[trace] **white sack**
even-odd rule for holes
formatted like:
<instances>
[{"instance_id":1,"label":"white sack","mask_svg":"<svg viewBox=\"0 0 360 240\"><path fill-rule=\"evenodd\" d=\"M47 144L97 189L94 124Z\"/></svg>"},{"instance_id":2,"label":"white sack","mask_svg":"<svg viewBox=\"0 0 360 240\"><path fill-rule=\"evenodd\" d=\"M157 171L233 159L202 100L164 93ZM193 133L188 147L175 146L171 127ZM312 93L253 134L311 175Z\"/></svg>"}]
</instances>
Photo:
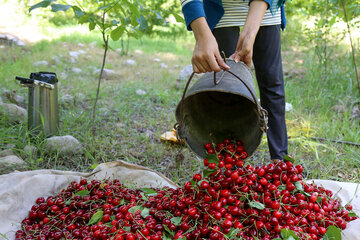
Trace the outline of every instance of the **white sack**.
<instances>
[{"instance_id":1,"label":"white sack","mask_svg":"<svg viewBox=\"0 0 360 240\"><path fill-rule=\"evenodd\" d=\"M353 211L360 217L360 184L345 182L340 182L328 180L308 180L307 183L314 182L316 185L321 186L332 191L335 197L341 201L341 205L343 206L350 202L353 207ZM347 240L360 240L360 219L348 223L347 227L342 233L342 239Z\"/></svg>"},{"instance_id":2,"label":"white sack","mask_svg":"<svg viewBox=\"0 0 360 240\"><path fill-rule=\"evenodd\" d=\"M144 187L160 187L167 186L175 189L177 185L160 173L144 167L120 161L106 163L101 164L90 173L84 173L67 171L47 170L41 170L22 172L16 172L5 175L0 175L0 233L4 235L10 240L14 239L16 231L20 229L21 221L25 218L38 197L47 197L53 195L68 186L71 181L78 181L82 178L95 179L99 179L114 178L118 179L123 183L128 183L139 188ZM0 239L4 239L0 234Z\"/></svg>"},{"instance_id":3,"label":"white sack","mask_svg":"<svg viewBox=\"0 0 360 240\"><path fill-rule=\"evenodd\" d=\"M144 167L120 161L100 164L92 173L83 173L67 171L45 170L40 170L24 172L17 172L4 175L0 175L0 233L4 235L10 240L14 239L14 234L20 227L20 223L27 215L31 207L37 198L42 196L47 197L54 194L67 186L72 181L78 181L82 178L95 179L116 178L125 184L129 183L133 186L140 187L159 187L166 186L176 188L177 185L160 173ZM356 193L358 184L323 180L312 180L307 182L313 182L326 188L332 190L344 205L350 201L354 208L354 212L360 215L360 186ZM360 221L359 219L348 224L348 228L343 233L343 240L355 240L360 239ZM4 239L0 236L0 240Z\"/></svg>"}]
</instances>

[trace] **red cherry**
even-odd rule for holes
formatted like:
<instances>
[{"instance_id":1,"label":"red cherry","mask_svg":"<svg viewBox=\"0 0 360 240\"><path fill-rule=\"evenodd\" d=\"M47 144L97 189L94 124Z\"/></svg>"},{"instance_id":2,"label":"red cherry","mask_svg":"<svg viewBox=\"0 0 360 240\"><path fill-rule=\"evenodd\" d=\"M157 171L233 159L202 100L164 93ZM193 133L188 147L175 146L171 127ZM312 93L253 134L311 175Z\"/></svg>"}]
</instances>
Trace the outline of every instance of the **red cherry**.
<instances>
[{"instance_id":1,"label":"red cherry","mask_svg":"<svg viewBox=\"0 0 360 240\"><path fill-rule=\"evenodd\" d=\"M193 177L193 180L195 181L199 181L203 178L202 177L200 173L196 173Z\"/></svg>"}]
</instances>

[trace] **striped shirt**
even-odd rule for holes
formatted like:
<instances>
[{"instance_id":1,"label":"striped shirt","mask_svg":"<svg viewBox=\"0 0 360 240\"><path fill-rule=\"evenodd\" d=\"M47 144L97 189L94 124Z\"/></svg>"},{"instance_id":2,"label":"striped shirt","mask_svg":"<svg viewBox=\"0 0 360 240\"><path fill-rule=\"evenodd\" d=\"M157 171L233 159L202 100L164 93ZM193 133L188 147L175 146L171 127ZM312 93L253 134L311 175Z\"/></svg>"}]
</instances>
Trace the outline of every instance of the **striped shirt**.
<instances>
[{"instance_id":1,"label":"striped shirt","mask_svg":"<svg viewBox=\"0 0 360 240\"><path fill-rule=\"evenodd\" d=\"M249 2L240 0L222 0L222 4L224 9L224 14L220 20L215 27L216 28L222 27L239 26L243 26L246 20L248 12L249 7L248 6ZM261 26L277 25L281 24L281 14L279 10L272 14L268 8L265 14L262 21Z\"/></svg>"}]
</instances>

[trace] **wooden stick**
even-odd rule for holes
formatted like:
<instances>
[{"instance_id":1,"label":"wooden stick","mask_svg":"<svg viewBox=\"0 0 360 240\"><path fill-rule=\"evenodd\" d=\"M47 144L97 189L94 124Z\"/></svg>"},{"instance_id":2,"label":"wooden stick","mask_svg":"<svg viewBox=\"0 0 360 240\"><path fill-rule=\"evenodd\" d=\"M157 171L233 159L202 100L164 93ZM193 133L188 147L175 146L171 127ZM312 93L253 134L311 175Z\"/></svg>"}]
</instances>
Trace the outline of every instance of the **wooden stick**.
<instances>
[{"instance_id":1,"label":"wooden stick","mask_svg":"<svg viewBox=\"0 0 360 240\"><path fill-rule=\"evenodd\" d=\"M350 142L346 141L338 140L329 139L320 137L310 137L311 139L321 141L332 141L330 142L345 144L355 146L360 147L360 144L358 143Z\"/></svg>"}]
</instances>

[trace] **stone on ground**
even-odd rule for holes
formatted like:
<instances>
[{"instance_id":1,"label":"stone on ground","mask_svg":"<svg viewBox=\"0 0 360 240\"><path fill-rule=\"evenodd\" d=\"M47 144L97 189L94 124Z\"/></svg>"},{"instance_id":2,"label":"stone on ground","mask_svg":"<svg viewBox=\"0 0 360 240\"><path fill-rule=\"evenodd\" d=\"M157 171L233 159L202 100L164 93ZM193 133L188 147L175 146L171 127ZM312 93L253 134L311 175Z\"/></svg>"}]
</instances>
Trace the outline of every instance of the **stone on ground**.
<instances>
[{"instance_id":1,"label":"stone on ground","mask_svg":"<svg viewBox=\"0 0 360 240\"><path fill-rule=\"evenodd\" d=\"M125 61L125 64L130 65L135 65L136 64L135 60L129 59Z\"/></svg>"},{"instance_id":2,"label":"stone on ground","mask_svg":"<svg viewBox=\"0 0 360 240\"><path fill-rule=\"evenodd\" d=\"M0 115L5 115L9 116L10 120L13 122L19 123L20 122L25 122L27 119L27 110L14 104L12 104L4 103L0 102Z\"/></svg>"},{"instance_id":3,"label":"stone on ground","mask_svg":"<svg viewBox=\"0 0 360 240\"><path fill-rule=\"evenodd\" d=\"M74 67L70 70L73 70L71 71L77 74L81 73L82 71L82 69Z\"/></svg>"},{"instance_id":4,"label":"stone on ground","mask_svg":"<svg viewBox=\"0 0 360 240\"><path fill-rule=\"evenodd\" d=\"M193 68L192 65L188 65L184 67L180 72L178 78L180 80L188 80L188 79L193 72ZM195 74L193 78L195 79L193 80L195 80L201 77L204 74Z\"/></svg>"},{"instance_id":5,"label":"stone on ground","mask_svg":"<svg viewBox=\"0 0 360 240\"><path fill-rule=\"evenodd\" d=\"M60 99L60 100L63 105L72 105L74 102L74 97L72 95L68 94L64 94Z\"/></svg>"},{"instance_id":6,"label":"stone on ground","mask_svg":"<svg viewBox=\"0 0 360 240\"><path fill-rule=\"evenodd\" d=\"M24 150L24 151L27 155L31 155L34 156L37 150L37 149L36 147L31 145L26 145L28 146L25 146L23 150Z\"/></svg>"},{"instance_id":7,"label":"stone on ground","mask_svg":"<svg viewBox=\"0 0 360 240\"><path fill-rule=\"evenodd\" d=\"M40 61L37 61L32 64L37 67L40 66L48 66L48 62L44 60Z\"/></svg>"},{"instance_id":8,"label":"stone on ground","mask_svg":"<svg viewBox=\"0 0 360 240\"><path fill-rule=\"evenodd\" d=\"M3 94L3 97L12 103L22 106L24 106L26 102L26 100L23 96L17 95L15 90L11 91L6 89L3 89L2 96Z\"/></svg>"},{"instance_id":9,"label":"stone on ground","mask_svg":"<svg viewBox=\"0 0 360 240\"><path fill-rule=\"evenodd\" d=\"M102 78L105 79L110 79L115 77L116 76L116 72L113 70L104 68L102 75ZM100 74L101 69L96 69L94 72L94 74Z\"/></svg>"},{"instance_id":10,"label":"stone on ground","mask_svg":"<svg viewBox=\"0 0 360 240\"><path fill-rule=\"evenodd\" d=\"M81 154L82 152L82 147L80 142L74 137L70 135L65 135L67 136L55 136L47 139L45 143L45 148L47 151L54 152L58 152L65 155L68 154Z\"/></svg>"},{"instance_id":11,"label":"stone on ground","mask_svg":"<svg viewBox=\"0 0 360 240\"><path fill-rule=\"evenodd\" d=\"M26 165L26 163L20 158L15 155L7 155L9 156L1 157L0 158L0 169L3 168L7 168L15 166L24 165Z\"/></svg>"},{"instance_id":12,"label":"stone on ground","mask_svg":"<svg viewBox=\"0 0 360 240\"><path fill-rule=\"evenodd\" d=\"M160 63L160 67L162 68L166 68L164 69L168 68L168 65L164 63Z\"/></svg>"},{"instance_id":13,"label":"stone on ground","mask_svg":"<svg viewBox=\"0 0 360 240\"><path fill-rule=\"evenodd\" d=\"M13 149L6 149L1 151L0 152L0 157L5 157L10 155L14 155L13 151L11 150Z\"/></svg>"},{"instance_id":14,"label":"stone on ground","mask_svg":"<svg viewBox=\"0 0 360 240\"><path fill-rule=\"evenodd\" d=\"M145 95L146 93L147 92L141 89L137 89L136 92L137 95Z\"/></svg>"}]
</instances>

